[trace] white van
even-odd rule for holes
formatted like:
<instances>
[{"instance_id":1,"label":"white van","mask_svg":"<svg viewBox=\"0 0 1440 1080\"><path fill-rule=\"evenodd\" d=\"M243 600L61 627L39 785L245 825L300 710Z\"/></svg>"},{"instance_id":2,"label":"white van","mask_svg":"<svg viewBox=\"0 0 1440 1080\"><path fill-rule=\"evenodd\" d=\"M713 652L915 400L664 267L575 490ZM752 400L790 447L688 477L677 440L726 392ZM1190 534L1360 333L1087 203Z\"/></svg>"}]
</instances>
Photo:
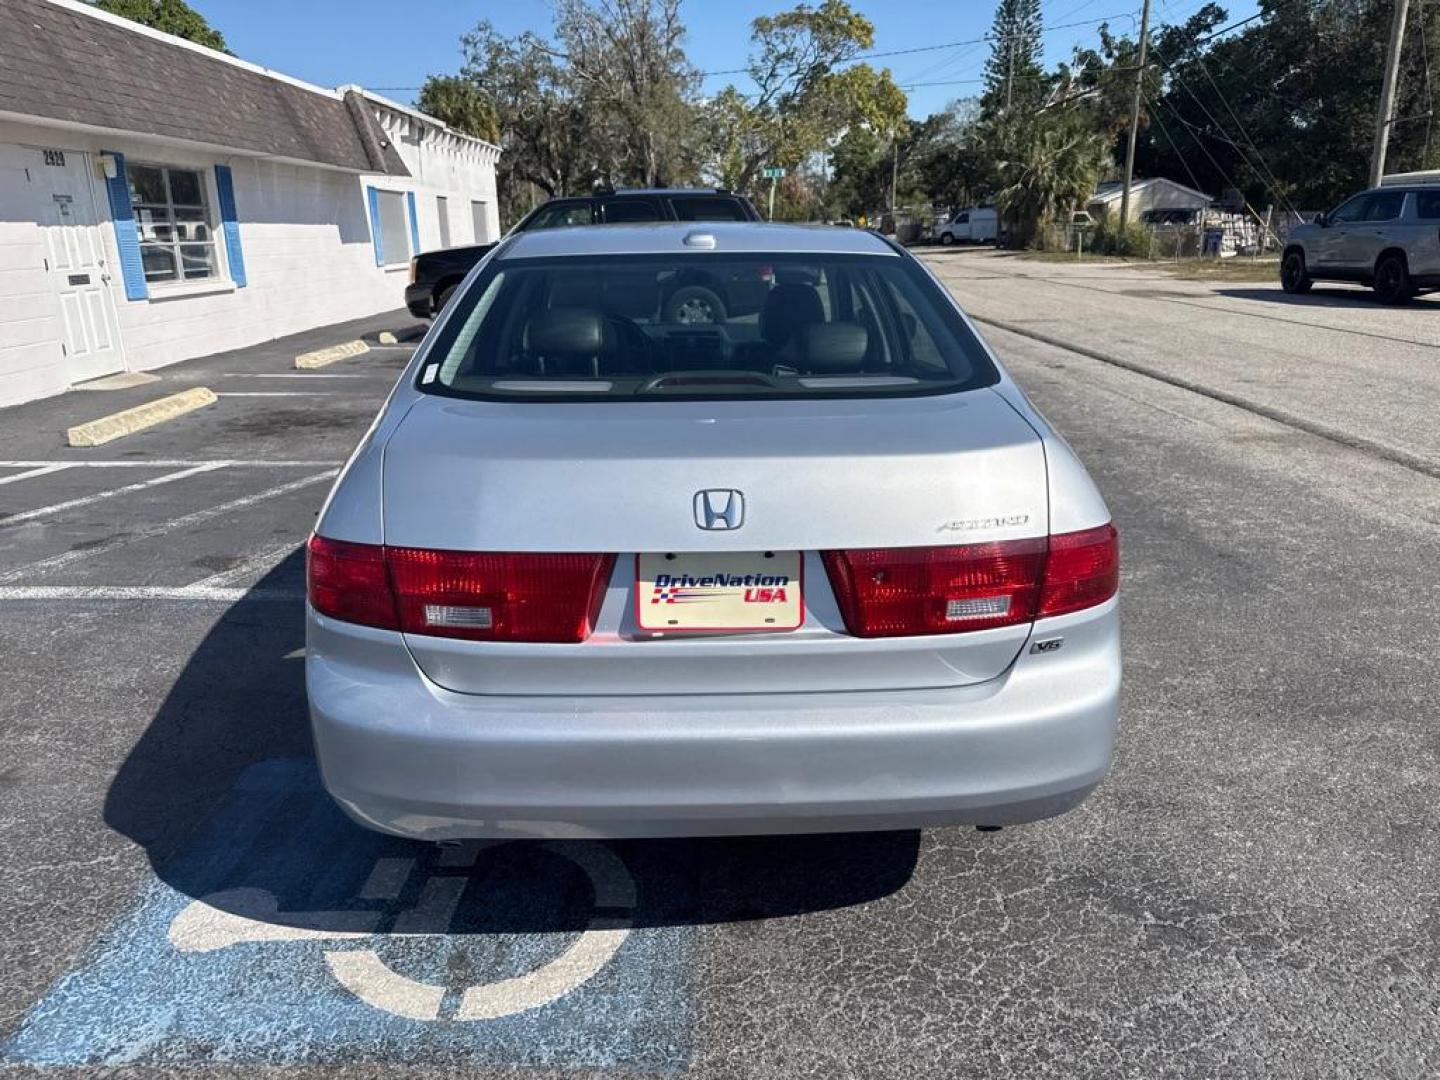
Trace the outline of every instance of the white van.
<instances>
[{"instance_id":1,"label":"white van","mask_svg":"<svg viewBox=\"0 0 1440 1080\"><path fill-rule=\"evenodd\" d=\"M991 207L970 207L956 212L949 221L942 225L938 233L939 242L946 246L958 243L994 243L998 237L999 226L997 209Z\"/></svg>"}]
</instances>

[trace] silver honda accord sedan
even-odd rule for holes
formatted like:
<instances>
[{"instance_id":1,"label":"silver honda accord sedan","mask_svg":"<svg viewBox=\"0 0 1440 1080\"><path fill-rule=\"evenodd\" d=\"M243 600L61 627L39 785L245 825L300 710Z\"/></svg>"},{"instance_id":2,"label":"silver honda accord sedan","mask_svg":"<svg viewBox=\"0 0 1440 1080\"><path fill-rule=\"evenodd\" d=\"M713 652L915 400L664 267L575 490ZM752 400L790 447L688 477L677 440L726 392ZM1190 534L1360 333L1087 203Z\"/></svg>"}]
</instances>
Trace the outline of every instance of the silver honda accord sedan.
<instances>
[{"instance_id":1,"label":"silver honda accord sedan","mask_svg":"<svg viewBox=\"0 0 1440 1080\"><path fill-rule=\"evenodd\" d=\"M1103 779L1111 763L1120 679L1117 534L1105 504L1074 454L1017 387L943 288L917 259L871 232L752 223L584 227L513 235L478 265L425 339L330 494L309 544L307 686L318 755L327 789L360 824L407 837L646 837L1023 823L1072 809ZM704 299L708 320L676 319L681 294Z\"/></svg>"}]
</instances>

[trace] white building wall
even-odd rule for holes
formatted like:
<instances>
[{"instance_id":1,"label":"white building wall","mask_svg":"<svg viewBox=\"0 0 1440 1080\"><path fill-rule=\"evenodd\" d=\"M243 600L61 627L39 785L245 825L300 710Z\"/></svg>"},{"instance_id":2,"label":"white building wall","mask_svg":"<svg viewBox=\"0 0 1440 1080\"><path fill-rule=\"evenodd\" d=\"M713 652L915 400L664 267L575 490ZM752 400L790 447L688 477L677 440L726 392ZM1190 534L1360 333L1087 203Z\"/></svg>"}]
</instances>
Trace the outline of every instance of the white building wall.
<instances>
[{"instance_id":1,"label":"white building wall","mask_svg":"<svg viewBox=\"0 0 1440 1080\"><path fill-rule=\"evenodd\" d=\"M90 153L92 165L102 151L118 151L131 161L194 167L204 176L220 249L224 250L214 173L216 163L231 166L247 284L237 289L224 268L218 280L183 286L151 285L149 300L126 300L109 206L102 180L95 180L97 210L107 248L126 370L149 370L194 357L246 346L311 328L403 308L409 254L386 253L391 265L376 266L365 186L415 192L421 250L441 246L435 195L448 196L452 244L472 243L471 199L487 202L488 239L498 239L494 166L499 151L382 109L382 123L416 129L409 141L393 140L412 177L371 176L237 155L191 145L172 145L136 136L101 135L0 121L0 406L63 391L68 384L61 351L57 302L43 264L42 241L31 210L5 201L16 186L8 175L41 146Z\"/></svg>"},{"instance_id":2,"label":"white building wall","mask_svg":"<svg viewBox=\"0 0 1440 1080\"><path fill-rule=\"evenodd\" d=\"M379 106L379 122L412 175L417 201L421 250L430 250L442 246L435 195L445 196L450 223L450 246L494 242L500 235L495 169L499 149L482 145L426 122L411 112ZM483 231L477 236L471 202L484 203ZM371 180L379 186L397 186L383 178Z\"/></svg>"},{"instance_id":3,"label":"white building wall","mask_svg":"<svg viewBox=\"0 0 1440 1080\"><path fill-rule=\"evenodd\" d=\"M0 403L26 400L63 390L61 339L58 303L43 269L44 252L41 233L26 195L28 156L20 147L0 142Z\"/></svg>"}]
</instances>

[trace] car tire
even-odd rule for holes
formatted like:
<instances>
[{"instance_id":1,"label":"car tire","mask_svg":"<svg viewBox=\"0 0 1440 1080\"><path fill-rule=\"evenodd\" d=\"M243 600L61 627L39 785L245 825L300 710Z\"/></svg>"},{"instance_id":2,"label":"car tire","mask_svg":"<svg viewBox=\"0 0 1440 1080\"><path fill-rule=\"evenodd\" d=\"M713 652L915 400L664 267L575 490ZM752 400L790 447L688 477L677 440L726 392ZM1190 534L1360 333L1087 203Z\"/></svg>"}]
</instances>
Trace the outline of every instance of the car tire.
<instances>
[{"instance_id":1,"label":"car tire","mask_svg":"<svg viewBox=\"0 0 1440 1080\"><path fill-rule=\"evenodd\" d=\"M719 295L707 287L696 285L684 285L672 292L665 301L662 310L662 321L666 323L683 324L710 324L723 323L727 317L725 304Z\"/></svg>"},{"instance_id":2,"label":"car tire","mask_svg":"<svg viewBox=\"0 0 1440 1080\"><path fill-rule=\"evenodd\" d=\"M438 293L434 301L434 315L439 315L448 304L458 288L458 284L451 284Z\"/></svg>"},{"instance_id":3,"label":"car tire","mask_svg":"<svg viewBox=\"0 0 1440 1080\"><path fill-rule=\"evenodd\" d=\"M1293 251L1286 254L1281 265L1280 279L1283 291L1293 295L1302 295L1310 292L1314 282L1308 275L1303 252Z\"/></svg>"},{"instance_id":4,"label":"car tire","mask_svg":"<svg viewBox=\"0 0 1440 1080\"><path fill-rule=\"evenodd\" d=\"M1415 294L1405 258L1400 254L1392 252L1381 257L1376 263L1373 286L1377 300L1384 304L1396 305L1408 302Z\"/></svg>"},{"instance_id":5,"label":"car tire","mask_svg":"<svg viewBox=\"0 0 1440 1080\"><path fill-rule=\"evenodd\" d=\"M955 239L952 233L946 232L942 232L939 237L939 240L942 246L950 246L955 243Z\"/></svg>"}]
</instances>

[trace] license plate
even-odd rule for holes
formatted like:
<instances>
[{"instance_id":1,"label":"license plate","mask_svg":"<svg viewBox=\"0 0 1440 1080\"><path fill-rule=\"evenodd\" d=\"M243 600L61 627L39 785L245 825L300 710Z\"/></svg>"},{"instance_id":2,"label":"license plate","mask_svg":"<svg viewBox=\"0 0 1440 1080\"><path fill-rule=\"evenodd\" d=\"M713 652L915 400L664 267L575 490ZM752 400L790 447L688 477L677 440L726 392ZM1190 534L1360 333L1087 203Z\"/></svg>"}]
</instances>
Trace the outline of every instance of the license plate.
<instances>
[{"instance_id":1,"label":"license plate","mask_svg":"<svg viewBox=\"0 0 1440 1080\"><path fill-rule=\"evenodd\" d=\"M757 552L753 553L641 554L637 556L636 608L638 624L642 629L660 631L740 631L793 630L803 622L802 555L798 552Z\"/></svg>"}]
</instances>

